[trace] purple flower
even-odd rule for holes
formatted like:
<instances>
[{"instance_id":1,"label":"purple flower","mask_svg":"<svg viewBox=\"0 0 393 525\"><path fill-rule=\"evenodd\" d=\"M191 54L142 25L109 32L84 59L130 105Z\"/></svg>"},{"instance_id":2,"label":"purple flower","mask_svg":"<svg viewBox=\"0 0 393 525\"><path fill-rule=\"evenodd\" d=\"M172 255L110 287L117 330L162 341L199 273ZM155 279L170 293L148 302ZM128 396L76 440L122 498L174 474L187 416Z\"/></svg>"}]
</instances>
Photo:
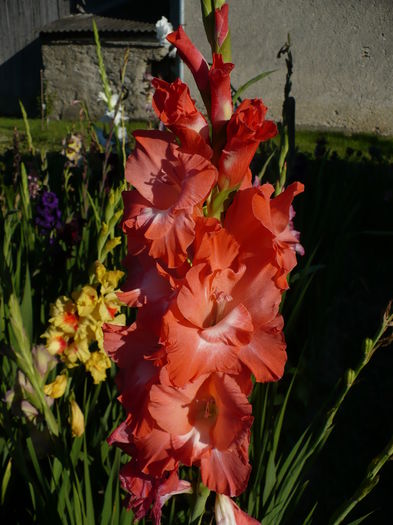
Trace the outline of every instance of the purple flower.
<instances>
[{"instance_id":1,"label":"purple flower","mask_svg":"<svg viewBox=\"0 0 393 525\"><path fill-rule=\"evenodd\" d=\"M54 209L58 208L58 204L59 202L57 197L55 193L49 191L45 191L42 196L41 199L43 206L48 207L46 208Z\"/></svg>"},{"instance_id":2,"label":"purple flower","mask_svg":"<svg viewBox=\"0 0 393 525\"><path fill-rule=\"evenodd\" d=\"M62 227L61 218L61 212L58 207L59 202L57 196L52 192L45 190L41 196L40 203L37 205L36 210L35 224L40 228L40 233L43 235L50 235L50 241L53 242L53 235Z\"/></svg>"}]
</instances>

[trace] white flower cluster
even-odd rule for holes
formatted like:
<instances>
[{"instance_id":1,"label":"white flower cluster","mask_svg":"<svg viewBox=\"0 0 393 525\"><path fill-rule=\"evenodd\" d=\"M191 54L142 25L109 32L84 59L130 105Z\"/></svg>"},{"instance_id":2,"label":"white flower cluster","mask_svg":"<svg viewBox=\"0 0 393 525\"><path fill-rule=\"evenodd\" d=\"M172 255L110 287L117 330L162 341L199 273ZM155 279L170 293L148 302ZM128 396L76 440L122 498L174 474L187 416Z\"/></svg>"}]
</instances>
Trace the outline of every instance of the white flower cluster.
<instances>
[{"instance_id":1,"label":"white flower cluster","mask_svg":"<svg viewBox=\"0 0 393 525\"><path fill-rule=\"evenodd\" d=\"M111 95L109 99L104 92L100 92L98 96L98 101L104 101L107 106L105 112L104 117L102 117L101 121L106 122L113 122L115 127L116 134L119 141L127 141L127 131L123 124L125 120L129 120L125 113L123 105L118 103L119 101L119 95L115 93ZM100 142L102 145L106 145L106 140L103 134L102 130L96 130Z\"/></svg>"},{"instance_id":2,"label":"white flower cluster","mask_svg":"<svg viewBox=\"0 0 393 525\"><path fill-rule=\"evenodd\" d=\"M169 49L172 45L166 40L167 35L173 32L173 27L171 23L167 19L164 15L162 18L156 22L156 37L160 45L161 45ZM170 58L176 56L176 49L173 47L169 53Z\"/></svg>"}]
</instances>

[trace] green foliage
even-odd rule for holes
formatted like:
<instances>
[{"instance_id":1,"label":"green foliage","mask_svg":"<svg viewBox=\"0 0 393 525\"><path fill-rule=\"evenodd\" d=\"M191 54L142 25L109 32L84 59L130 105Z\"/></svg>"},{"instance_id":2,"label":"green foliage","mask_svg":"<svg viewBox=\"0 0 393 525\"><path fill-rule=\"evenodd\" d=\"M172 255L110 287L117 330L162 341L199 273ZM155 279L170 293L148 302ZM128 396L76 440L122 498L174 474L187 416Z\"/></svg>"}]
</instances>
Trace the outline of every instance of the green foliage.
<instances>
[{"instance_id":1,"label":"green foliage","mask_svg":"<svg viewBox=\"0 0 393 525\"><path fill-rule=\"evenodd\" d=\"M257 75L245 83L237 89L232 98L233 98L233 103L236 104L236 103L240 97L247 89L260 80L261 80L266 77L278 70L270 70L272 71L263 72Z\"/></svg>"}]
</instances>

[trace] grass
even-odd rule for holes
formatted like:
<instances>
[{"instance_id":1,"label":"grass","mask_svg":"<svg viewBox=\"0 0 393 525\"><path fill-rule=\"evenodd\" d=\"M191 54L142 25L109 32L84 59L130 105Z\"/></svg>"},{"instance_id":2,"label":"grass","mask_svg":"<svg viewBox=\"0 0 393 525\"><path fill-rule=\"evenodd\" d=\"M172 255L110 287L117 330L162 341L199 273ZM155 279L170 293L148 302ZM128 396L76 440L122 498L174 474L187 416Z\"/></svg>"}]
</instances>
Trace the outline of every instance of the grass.
<instances>
[{"instance_id":1,"label":"grass","mask_svg":"<svg viewBox=\"0 0 393 525\"><path fill-rule=\"evenodd\" d=\"M351 160L361 159L366 160L383 160L393 162L393 137L385 137L368 134L344 134L335 132L296 130L296 148L304 154L314 154L317 143L329 150L331 153L336 152L337 156L341 158L351 157ZM50 121L42 127L41 119L29 119L31 133L34 138L34 145L39 149L44 149L48 151L60 151L62 147L62 141L70 131L82 131L85 124L77 121ZM0 120L0 154L7 150L12 148L13 131L15 127L20 134L22 150L27 148L23 120L18 118L2 118ZM128 132L148 126L146 122L137 121L127 123Z\"/></svg>"},{"instance_id":2,"label":"grass","mask_svg":"<svg viewBox=\"0 0 393 525\"><path fill-rule=\"evenodd\" d=\"M62 142L69 132L83 132L86 128L86 121L77 121L55 120L42 124L41 119L29 119L29 124L35 147L40 150L53 151L60 151L63 147ZM14 129L18 130L21 142L21 147L22 151L27 151L28 147L25 135L25 129L23 119L19 118L10 118L0 117L0 154L12 148ZM136 129L147 127L147 122L137 121L126 123L127 129L129 133Z\"/></svg>"},{"instance_id":3,"label":"grass","mask_svg":"<svg viewBox=\"0 0 393 525\"><path fill-rule=\"evenodd\" d=\"M335 132L298 130L296 134L296 147L304 153L314 154L316 143L325 142L325 148L336 153L338 157L343 158L354 156L360 158L361 156L365 160L381 160L382 158L386 161L393 161L393 137L384 137L373 134L346 134Z\"/></svg>"}]
</instances>

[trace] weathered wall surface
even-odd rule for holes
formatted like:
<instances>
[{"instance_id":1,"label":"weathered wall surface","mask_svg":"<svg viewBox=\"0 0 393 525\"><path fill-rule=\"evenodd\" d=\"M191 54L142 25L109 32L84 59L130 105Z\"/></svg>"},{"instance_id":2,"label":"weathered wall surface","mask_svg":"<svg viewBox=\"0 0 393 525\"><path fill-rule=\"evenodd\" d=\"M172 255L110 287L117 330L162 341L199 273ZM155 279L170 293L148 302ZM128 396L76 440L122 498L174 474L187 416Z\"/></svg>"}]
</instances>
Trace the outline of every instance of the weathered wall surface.
<instances>
[{"instance_id":1,"label":"weathered wall surface","mask_svg":"<svg viewBox=\"0 0 393 525\"><path fill-rule=\"evenodd\" d=\"M29 112L33 111L37 105L36 97L39 93L41 60L40 44L38 38L40 30L42 26L66 15L70 14L70 0L0 0L0 114L6 115L19 114L18 97L22 100Z\"/></svg>"},{"instance_id":2,"label":"weathered wall surface","mask_svg":"<svg viewBox=\"0 0 393 525\"><path fill-rule=\"evenodd\" d=\"M270 109L270 115L276 119L280 119L286 70L284 58L277 59L277 54L290 33L294 63L293 88L292 92L296 100L296 124L305 127L329 128L352 131L373 132L393 135L393 0L242 0L229 0L234 70L232 76L233 85L237 87L262 71L278 69L275 73L256 84L247 93L247 97L262 97ZM190 37L206 56L210 57L209 47L202 29L199 0L185 0L185 28ZM185 81L193 83L187 71Z\"/></svg>"},{"instance_id":3,"label":"weathered wall surface","mask_svg":"<svg viewBox=\"0 0 393 525\"><path fill-rule=\"evenodd\" d=\"M22 100L29 114L39 113L40 73L42 66L39 32L47 24L77 11L77 5L83 6L86 11L103 15L135 20L150 20L154 22L164 15L168 16L170 3L176 4L176 0L145 0L141 1L135 0L0 0L0 115L20 115L18 99Z\"/></svg>"},{"instance_id":4,"label":"weathered wall surface","mask_svg":"<svg viewBox=\"0 0 393 525\"><path fill-rule=\"evenodd\" d=\"M102 117L105 111L105 102L98 102L98 93L103 90L99 73L96 49L94 43L54 43L42 45L43 60L45 69L44 74L47 92L52 102L51 117L71 119L77 117L80 109L79 105L71 104L75 99L85 102L88 106L90 117L94 119ZM134 119L146 119L146 98L150 83L143 77L152 63L160 61L167 54L166 50L160 47L144 47L130 46L130 52L126 71L124 87L128 94L124 104L127 116ZM102 52L108 78L114 93L118 93L120 85L120 71L122 67L126 44L122 43L104 44L102 41Z\"/></svg>"}]
</instances>

